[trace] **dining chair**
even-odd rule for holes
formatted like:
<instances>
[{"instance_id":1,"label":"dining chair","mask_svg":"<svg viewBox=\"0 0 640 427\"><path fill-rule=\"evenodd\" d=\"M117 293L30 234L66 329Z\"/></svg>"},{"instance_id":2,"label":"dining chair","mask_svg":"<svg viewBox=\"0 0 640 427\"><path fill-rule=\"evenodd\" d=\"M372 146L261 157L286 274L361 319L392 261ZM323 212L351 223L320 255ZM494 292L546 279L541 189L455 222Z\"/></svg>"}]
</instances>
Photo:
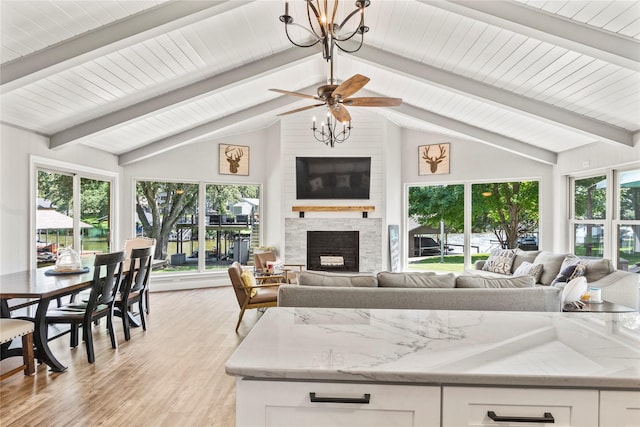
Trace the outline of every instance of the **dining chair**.
<instances>
[{"instance_id":1,"label":"dining chair","mask_svg":"<svg viewBox=\"0 0 640 427\"><path fill-rule=\"evenodd\" d=\"M138 311L142 327L146 332L146 325L144 305L144 296L148 286L149 278L153 256L152 247L132 249L129 259L129 269L125 275L119 292L115 301L115 306L114 315L122 318L124 334L126 341L130 340L130 330L131 324L129 315L133 315L131 308L136 302L138 306Z\"/></svg>"},{"instance_id":2,"label":"dining chair","mask_svg":"<svg viewBox=\"0 0 640 427\"><path fill-rule=\"evenodd\" d=\"M24 375L32 375L35 371L35 365L33 343L34 323L28 320L5 318L0 318L0 344L9 343L15 339L21 338L22 344L20 351L22 358L22 364L0 375L0 380L4 379L20 371L24 371Z\"/></svg>"},{"instance_id":3,"label":"dining chair","mask_svg":"<svg viewBox=\"0 0 640 427\"><path fill-rule=\"evenodd\" d=\"M151 261L153 261L155 250L156 243L156 239L148 237L142 236L126 239L123 246L123 249L125 253L125 260L129 259L131 255L131 252L133 249L150 247L152 248L151 257ZM145 310L148 315L150 313L149 296L149 289L146 285L144 293L144 298Z\"/></svg>"},{"instance_id":4,"label":"dining chair","mask_svg":"<svg viewBox=\"0 0 640 427\"><path fill-rule=\"evenodd\" d=\"M110 337L112 348L117 348L113 324L115 297L122 279L122 273L125 255L123 251L95 255L93 278L88 300L74 302L47 310L46 319L47 324L70 324L71 347L77 347L79 328L82 327L83 339L85 343L89 363L94 363L95 359L92 331L92 324L103 317L107 317L107 327Z\"/></svg>"},{"instance_id":5,"label":"dining chair","mask_svg":"<svg viewBox=\"0 0 640 427\"><path fill-rule=\"evenodd\" d=\"M236 297L241 310L238 319L235 330L237 332L246 309L273 307L277 305L278 288L281 283L256 284L255 279L252 272L248 270L243 270L240 263L234 262L228 269L228 273L233 286Z\"/></svg>"}]
</instances>

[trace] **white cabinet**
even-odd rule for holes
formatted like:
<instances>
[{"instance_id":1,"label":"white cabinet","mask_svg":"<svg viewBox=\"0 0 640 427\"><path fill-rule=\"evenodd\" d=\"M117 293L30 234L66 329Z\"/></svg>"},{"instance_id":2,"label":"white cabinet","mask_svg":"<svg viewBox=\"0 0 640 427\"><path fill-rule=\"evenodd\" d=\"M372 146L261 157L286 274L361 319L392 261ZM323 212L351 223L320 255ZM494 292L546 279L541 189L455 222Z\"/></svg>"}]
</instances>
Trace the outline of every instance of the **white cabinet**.
<instances>
[{"instance_id":1,"label":"white cabinet","mask_svg":"<svg viewBox=\"0 0 640 427\"><path fill-rule=\"evenodd\" d=\"M597 390L581 390L518 388L462 387L448 387L443 387L442 427L482 426L541 426L546 425L561 426L598 427L598 416L599 394Z\"/></svg>"},{"instance_id":2,"label":"white cabinet","mask_svg":"<svg viewBox=\"0 0 640 427\"><path fill-rule=\"evenodd\" d=\"M640 392L626 391L600 391L600 427L640 427Z\"/></svg>"},{"instance_id":3,"label":"white cabinet","mask_svg":"<svg viewBox=\"0 0 640 427\"><path fill-rule=\"evenodd\" d=\"M440 387L347 383L264 381L239 378L236 384L236 427L243 427L271 426L269 427L301 426L310 427L343 426L347 427L404 426L440 427Z\"/></svg>"}]
</instances>

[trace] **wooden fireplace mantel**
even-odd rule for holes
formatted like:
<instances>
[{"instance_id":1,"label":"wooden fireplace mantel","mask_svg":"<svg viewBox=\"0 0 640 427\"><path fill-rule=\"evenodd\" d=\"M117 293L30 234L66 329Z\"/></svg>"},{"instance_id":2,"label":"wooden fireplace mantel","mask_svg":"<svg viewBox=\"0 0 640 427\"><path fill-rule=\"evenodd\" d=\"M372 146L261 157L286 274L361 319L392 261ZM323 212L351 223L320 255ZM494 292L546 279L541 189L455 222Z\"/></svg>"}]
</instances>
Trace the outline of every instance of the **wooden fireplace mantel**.
<instances>
[{"instance_id":1,"label":"wooden fireplace mantel","mask_svg":"<svg viewBox=\"0 0 640 427\"><path fill-rule=\"evenodd\" d=\"M300 217L303 218L305 212L362 212L363 218L367 218L367 213L375 210L375 206L369 205L355 206L351 205L339 206L334 205L332 206L292 206L292 211L300 213Z\"/></svg>"}]
</instances>

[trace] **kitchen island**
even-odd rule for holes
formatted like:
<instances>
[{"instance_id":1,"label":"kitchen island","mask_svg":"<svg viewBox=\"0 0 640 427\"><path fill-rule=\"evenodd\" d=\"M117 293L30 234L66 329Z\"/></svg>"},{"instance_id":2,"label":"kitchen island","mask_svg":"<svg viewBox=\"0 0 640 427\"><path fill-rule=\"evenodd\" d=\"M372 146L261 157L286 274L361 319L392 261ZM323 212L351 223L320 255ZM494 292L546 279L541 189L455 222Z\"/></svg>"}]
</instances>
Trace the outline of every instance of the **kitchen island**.
<instances>
[{"instance_id":1,"label":"kitchen island","mask_svg":"<svg viewBox=\"0 0 640 427\"><path fill-rule=\"evenodd\" d=\"M238 426L281 425L420 425L424 426L507 425L522 423L591 426L621 425L640 414L640 314L510 312L273 308L268 310L227 362L226 372L237 377L236 398Z\"/></svg>"}]
</instances>

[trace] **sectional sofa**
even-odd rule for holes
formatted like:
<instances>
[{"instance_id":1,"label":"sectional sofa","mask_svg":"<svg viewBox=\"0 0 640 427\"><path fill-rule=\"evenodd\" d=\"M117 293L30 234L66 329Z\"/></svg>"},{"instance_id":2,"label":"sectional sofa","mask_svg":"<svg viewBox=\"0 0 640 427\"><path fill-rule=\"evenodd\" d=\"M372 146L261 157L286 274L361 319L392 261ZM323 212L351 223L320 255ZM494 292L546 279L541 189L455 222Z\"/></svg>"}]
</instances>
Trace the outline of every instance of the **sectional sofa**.
<instances>
[{"instance_id":1,"label":"sectional sofa","mask_svg":"<svg viewBox=\"0 0 640 427\"><path fill-rule=\"evenodd\" d=\"M551 285L568 266L580 264L590 287L595 286L602 288L603 299L636 308L640 305L639 297L640 275L632 273L615 270L609 260L581 260L570 254L555 254L548 252L515 250L507 273L498 273L485 266L485 262L476 263L475 268L458 275L452 273L442 274L427 272L334 273L314 271L304 271L298 274L297 285L280 285L278 305L298 307L365 308L473 310L536 311L561 311L563 283ZM535 274L519 274L526 264L537 265Z\"/></svg>"}]
</instances>

